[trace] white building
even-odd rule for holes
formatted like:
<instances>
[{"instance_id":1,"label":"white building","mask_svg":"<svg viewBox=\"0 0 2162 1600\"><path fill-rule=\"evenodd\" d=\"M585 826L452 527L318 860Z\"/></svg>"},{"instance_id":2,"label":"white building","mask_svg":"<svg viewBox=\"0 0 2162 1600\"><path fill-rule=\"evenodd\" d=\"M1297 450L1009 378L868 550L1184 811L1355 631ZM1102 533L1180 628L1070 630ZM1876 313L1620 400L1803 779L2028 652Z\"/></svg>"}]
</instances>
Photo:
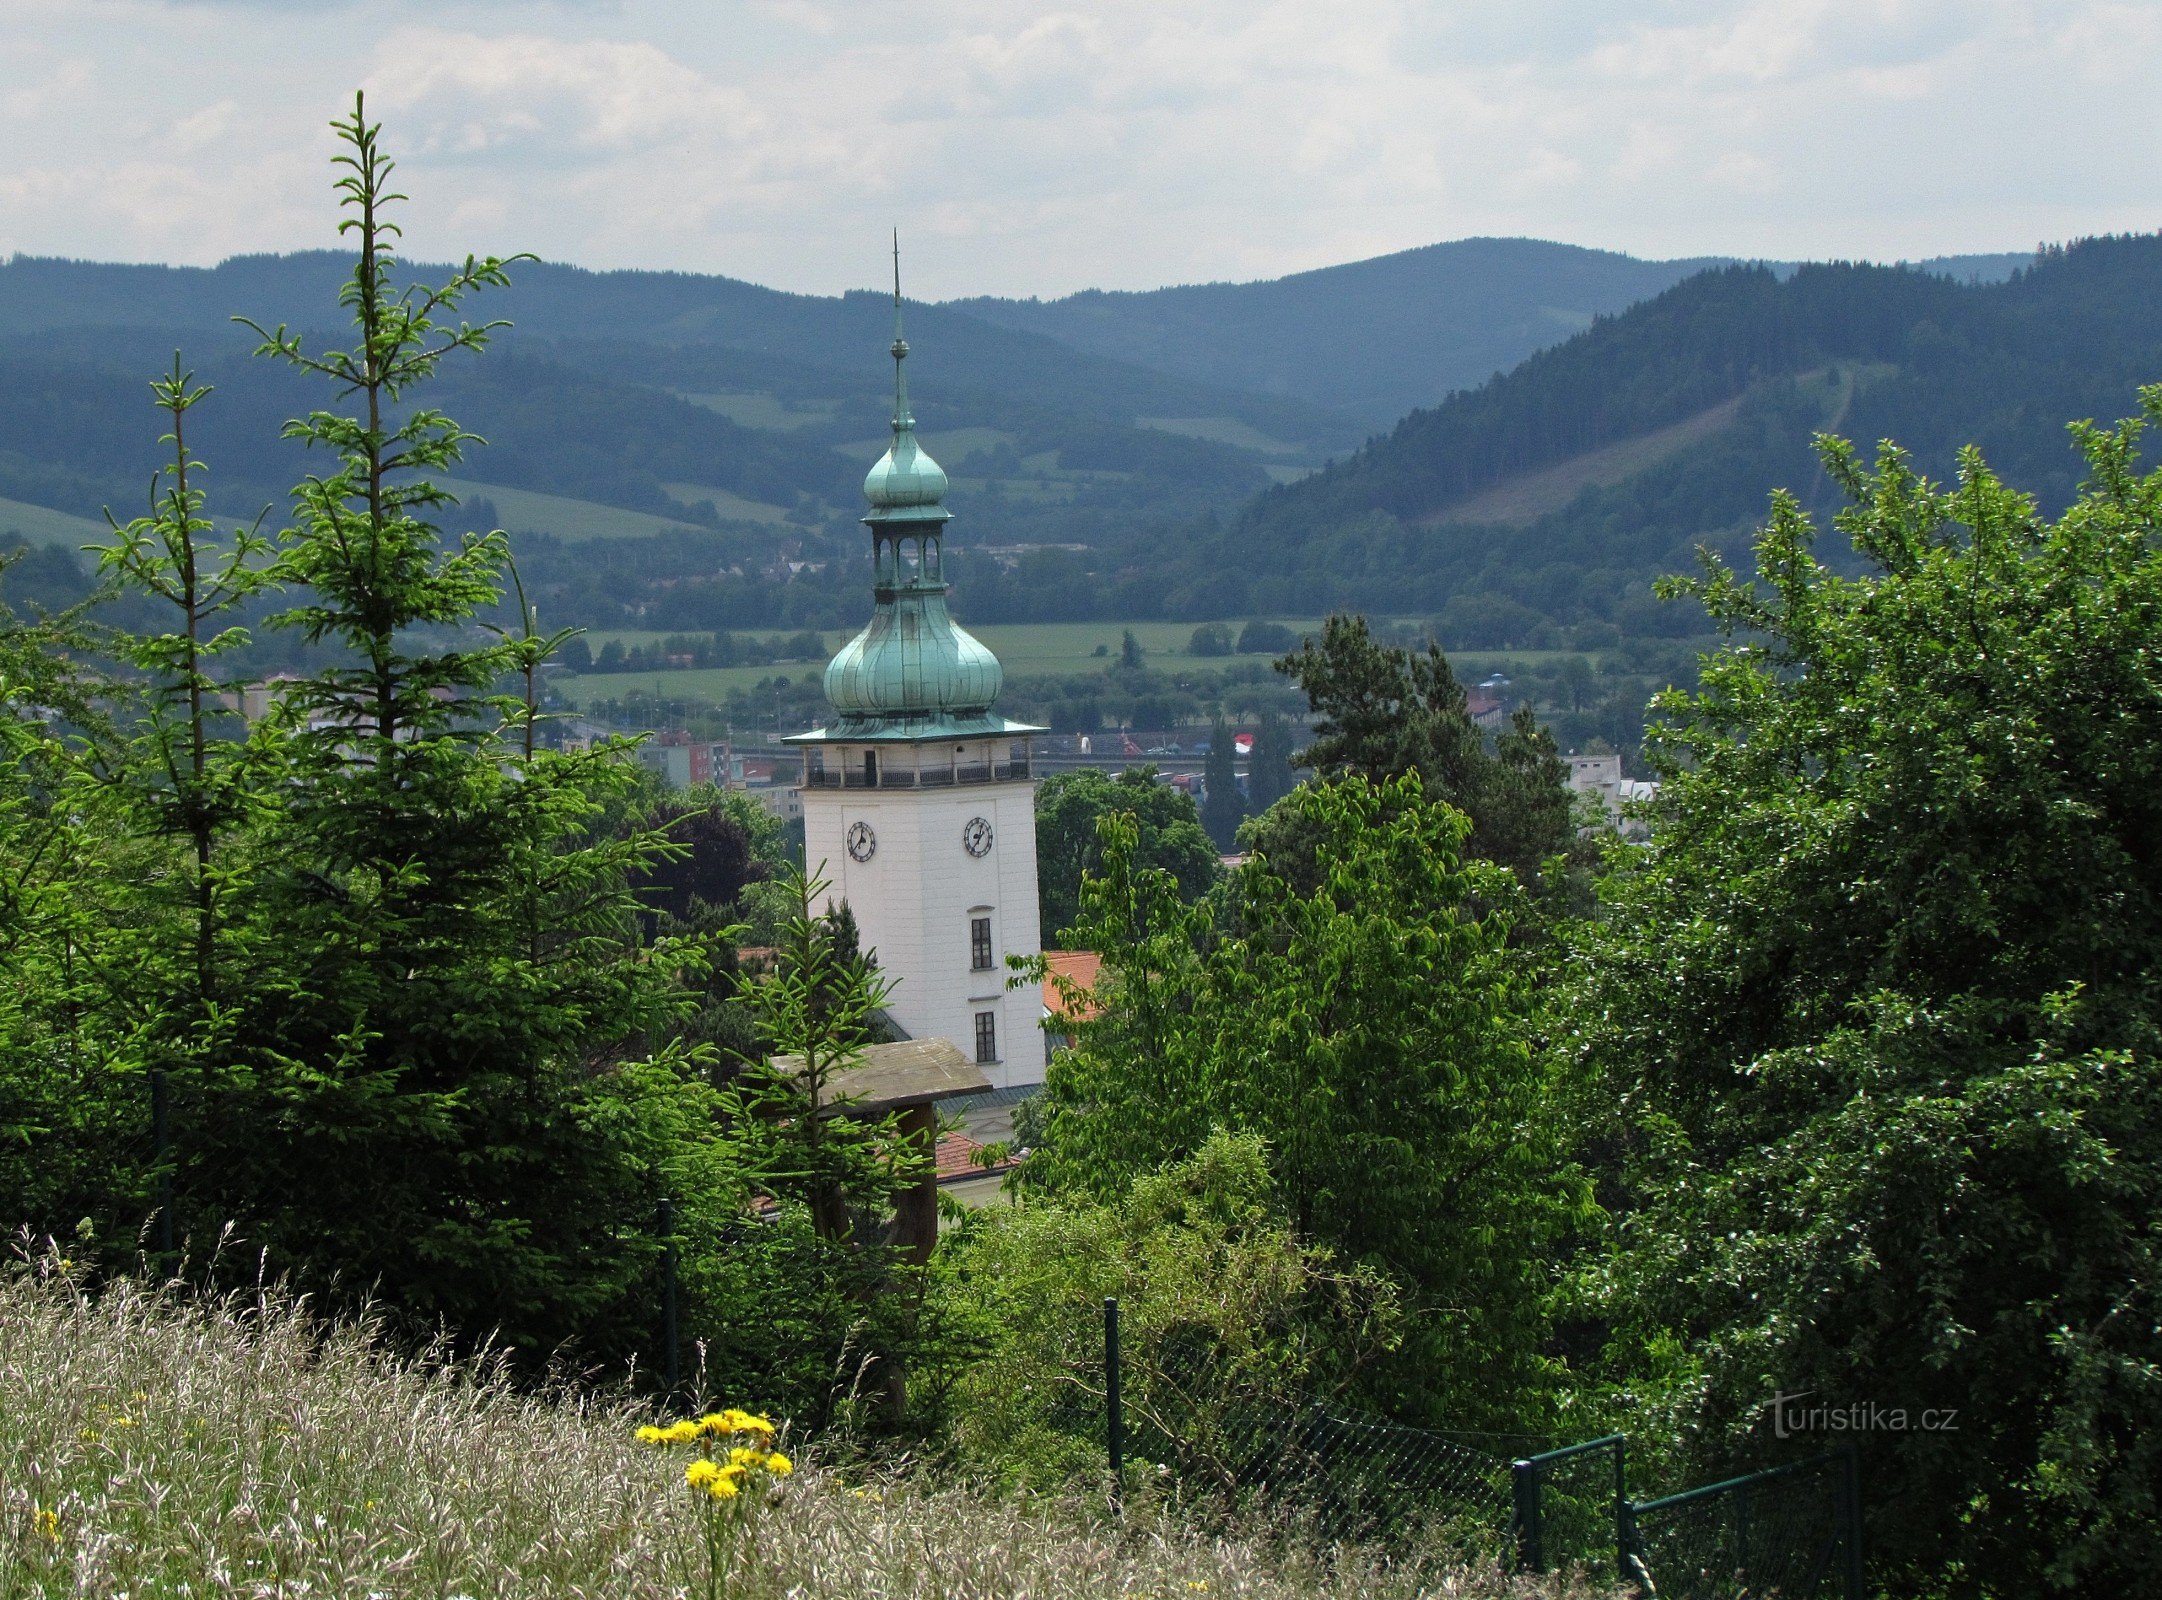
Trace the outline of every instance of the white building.
<instances>
[{"instance_id":1,"label":"white building","mask_svg":"<svg viewBox=\"0 0 2162 1600\"><path fill-rule=\"evenodd\" d=\"M1623 776L1621 758L1618 754L1570 756L1568 785L1572 791L1592 794L1598 797L1612 825L1627 835L1641 837L1645 830L1640 820L1623 817L1624 804L1650 801L1657 796L1658 786L1656 782L1628 779Z\"/></svg>"},{"instance_id":2,"label":"white building","mask_svg":"<svg viewBox=\"0 0 2162 1600\"><path fill-rule=\"evenodd\" d=\"M874 617L827 667L824 686L835 720L786 742L805 748L802 795L807 865L854 914L863 943L892 987L886 1012L914 1038L944 1038L959 1046L998 1088L1041 1081L1044 1070L1037 986L1008 991L1006 959L1041 950L1030 738L1045 729L1007 721L990 710L1002 685L1002 670L993 654L949 617L942 567L945 474L916 441L907 399L897 286L893 444L865 479L874 570Z\"/></svg>"}]
</instances>

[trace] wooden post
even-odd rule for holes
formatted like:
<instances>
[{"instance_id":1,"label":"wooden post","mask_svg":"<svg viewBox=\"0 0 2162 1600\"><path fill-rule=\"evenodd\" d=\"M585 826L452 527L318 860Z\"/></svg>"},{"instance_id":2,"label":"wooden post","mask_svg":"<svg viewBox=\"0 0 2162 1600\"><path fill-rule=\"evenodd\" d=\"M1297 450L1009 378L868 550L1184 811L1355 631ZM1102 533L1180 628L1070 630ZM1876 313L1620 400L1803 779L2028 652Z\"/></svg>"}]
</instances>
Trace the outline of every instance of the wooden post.
<instances>
[{"instance_id":1,"label":"wooden post","mask_svg":"<svg viewBox=\"0 0 2162 1600\"><path fill-rule=\"evenodd\" d=\"M897 1197L895 1204L895 1241L918 1266L928 1263L934 1251L938 1235L938 1188L936 1168L937 1115L933 1104L925 1103L905 1107L899 1117L903 1140L921 1160L924 1167L917 1183Z\"/></svg>"}]
</instances>

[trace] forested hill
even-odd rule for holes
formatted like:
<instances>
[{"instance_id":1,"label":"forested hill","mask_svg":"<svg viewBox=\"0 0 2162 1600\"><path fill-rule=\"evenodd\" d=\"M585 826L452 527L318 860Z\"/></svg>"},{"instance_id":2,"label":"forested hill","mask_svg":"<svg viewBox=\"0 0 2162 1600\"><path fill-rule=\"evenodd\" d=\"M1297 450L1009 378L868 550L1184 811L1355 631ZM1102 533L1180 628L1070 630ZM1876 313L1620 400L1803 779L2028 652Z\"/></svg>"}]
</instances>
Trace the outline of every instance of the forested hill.
<instances>
[{"instance_id":1,"label":"forested hill","mask_svg":"<svg viewBox=\"0 0 2162 1600\"><path fill-rule=\"evenodd\" d=\"M479 437L453 484L483 523L499 518L515 537L553 618L593 626L837 626L868 604L859 568L862 473L887 443L891 389L889 296L795 296L724 278L662 273L594 273L537 261L514 267L511 286L474 302L475 315L511 319L485 357L451 363L441 393L446 408ZM275 505L310 464L278 435L305 400L287 373L248 354L257 339L231 317L306 330L336 326L343 257L321 253L236 259L207 270L14 258L0 267L0 535L76 547L100 536L102 507L133 514L160 456L145 381L180 351L216 394L189 422L218 514L248 516ZM916 416L950 474L964 544L1012 549L1092 544L1103 529L1174 528L1235 509L1279 473L1299 470L1357 443L1357 429L1303 402L1225 391L1100 357L931 305L908 306ZM433 282L449 269L420 265L412 275Z\"/></svg>"},{"instance_id":2,"label":"forested hill","mask_svg":"<svg viewBox=\"0 0 2162 1600\"><path fill-rule=\"evenodd\" d=\"M1739 553L1773 486L1787 486L1822 507L1832 493L1811 455L1811 434L1823 428L1866 442L1897 438L1934 474L1947 474L1962 443L1979 443L1997 470L2055 507L2071 498L2081 471L2062 429L2065 417L2115 418L2135 410L2137 385L2162 379L2162 236L2093 239L2046 253L2004 283L1963 283L1921 270L1854 265L1804 266L1785 278L1761 266L1703 272L1475 389L1408 416L1390 433L1322 472L1267 493L1163 579L1165 591L1194 613L1319 603L1441 613L1454 644L1526 643L1576 625L1654 633L1688 626L1648 600L1651 578L1690 565L1699 543Z\"/></svg>"},{"instance_id":3,"label":"forested hill","mask_svg":"<svg viewBox=\"0 0 2162 1600\"><path fill-rule=\"evenodd\" d=\"M789 293L718 275L635 271L596 272L551 261L516 266L511 286L490 297L489 314L514 323L511 342L541 341L607 378L641 378L648 346L680 352L674 370L693 379L732 374L750 354L770 357L789 367L877 385L878 366L893 327L890 296L861 291L835 297ZM1078 350L1038 333L1012 330L943 306L910 302L908 316L917 374L928 393L993 393L1030 405L1132 425L1137 416L1230 416L1280 440L1326 445L1344 436L1345 422L1308 403L1179 378L1143 366ZM236 312L267 325L318 326L335 317L337 290L350 263L332 251L232 258L210 269L17 257L0 265L0 336L85 327L183 329L202 335L222 331ZM410 270L432 282L449 269L423 264Z\"/></svg>"},{"instance_id":4,"label":"forested hill","mask_svg":"<svg viewBox=\"0 0 2162 1600\"><path fill-rule=\"evenodd\" d=\"M949 303L983 320L1056 338L1077 348L1197 381L1289 397L1344 411L1371 430L1516 366L1525 358L1708 267L1730 264L1726 258L1654 261L1545 240L1471 237L1259 282L1188 285L1141 292L1088 291L1049 301L978 298ZM2002 279L2031 259L2025 254L1938 258L1922 269L1958 279Z\"/></svg>"}]
</instances>

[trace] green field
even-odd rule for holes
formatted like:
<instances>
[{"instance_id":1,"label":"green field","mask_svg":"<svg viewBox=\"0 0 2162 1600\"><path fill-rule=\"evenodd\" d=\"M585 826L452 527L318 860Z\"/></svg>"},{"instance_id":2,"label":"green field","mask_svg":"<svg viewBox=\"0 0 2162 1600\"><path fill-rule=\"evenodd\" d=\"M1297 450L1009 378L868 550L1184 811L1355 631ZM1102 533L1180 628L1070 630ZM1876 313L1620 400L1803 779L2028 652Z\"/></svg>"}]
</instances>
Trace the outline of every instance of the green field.
<instances>
[{"instance_id":1,"label":"green field","mask_svg":"<svg viewBox=\"0 0 2162 1600\"><path fill-rule=\"evenodd\" d=\"M660 534L705 531L697 525L642 512L612 507L589 501L474 481L439 477L433 481L462 500L485 498L493 502L499 517L512 532L546 533L568 540L651 537Z\"/></svg>"},{"instance_id":2,"label":"green field","mask_svg":"<svg viewBox=\"0 0 2162 1600\"><path fill-rule=\"evenodd\" d=\"M829 421L837 408L836 401L818 401L793 405L768 392L692 393L678 390L674 392L682 399L718 413L745 427L785 432Z\"/></svg>"},{"instance_id":3,"label":"green field","mask_svg":"<svg viewBox=\"0 0 2162 1600\"><path fill-rule=\"evenodd\" d=\"M702 501L710 501L722 519L772 524L785 523L790 513L783 507L749 499L719 487L684 483L669 482L661 485L668 494L688 507Z\"/></svg>"},{"instance_id":4,"label":"green field","mask_svg":"<svg viewBox=\"0 0 2162 1600\"><path fill-rule=\"evenodd\" d=\"M1267 656L1194 657L1186 651L1196 624L1153 621L987 625L969 629L998 656L1008 677L1058 676L1099 672L1118 657L1125 629L1132 629L1152 667L1219 669L1238 663L1267 665ZM612 698L636 689L691 701L721 702L731 689L747 689L779 673L794 681L823 673L824 660L771 665L597 674L557 680L559 688L573 705L595 698ZM668 636L663 632L597 631L586 637L595 652L611 639L628 645L656 643ZM1298 632L1319 631L1320 619L1276 619ZM837 651L848 635L831 629L824 636L829 651ZM756 635L769 640L789 637L785 630ZM1234 637L1243 622L1231 622Z\"/></svg>"},{"instance_id":5,"label":"green field","mask_svg":"<svg viewBox=\"0 0 2162 1600\"><path fill-rule=\"evenodd\" d=\"M27 503L0 498L0 537L17 533L30 543L63 545L76 547L110 538L110 531L102 521L72 515Z\"/></svg>"}]
</instances>

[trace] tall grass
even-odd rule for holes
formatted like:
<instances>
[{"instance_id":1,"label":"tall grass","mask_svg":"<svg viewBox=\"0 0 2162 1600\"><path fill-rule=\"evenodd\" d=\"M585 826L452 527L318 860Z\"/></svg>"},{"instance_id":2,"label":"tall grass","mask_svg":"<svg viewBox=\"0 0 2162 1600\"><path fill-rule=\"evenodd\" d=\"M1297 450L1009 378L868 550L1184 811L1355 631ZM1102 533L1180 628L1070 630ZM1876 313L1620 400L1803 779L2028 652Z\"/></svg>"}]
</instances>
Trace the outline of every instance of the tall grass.
<instances>
[{"instance_id":1,"label":"tall grass","mask_svg":"<svg viewBox=\"0 0 2162 1600\"><path fill-rule=\"evenodd\" d=\"M51 1261L0 1276L0 1596L349 1597L360 1600L589 1596L626 1600L705 1593L700 1504L683 1483L680 1459L633 1442L639 1416L623 1397L521 1391L480 1367L394 1356L362 1324L323 1329L296 1303L273 1296L210 1302L121 1282L88 1291ZM848 1476L818 1464L815 1450L756 1523L748 1554L753 1593L807 1597L1002 1597L1157 1596L1207 1600L1220 1596L1533 1596L1565 1591L1443 1561L1354 1549L1320 1553L1283 1538L1209 1536L1145 1511L1114 1525L1075 1502L998 1496L913 1471Z\"/></svg>"}]
</instances>

